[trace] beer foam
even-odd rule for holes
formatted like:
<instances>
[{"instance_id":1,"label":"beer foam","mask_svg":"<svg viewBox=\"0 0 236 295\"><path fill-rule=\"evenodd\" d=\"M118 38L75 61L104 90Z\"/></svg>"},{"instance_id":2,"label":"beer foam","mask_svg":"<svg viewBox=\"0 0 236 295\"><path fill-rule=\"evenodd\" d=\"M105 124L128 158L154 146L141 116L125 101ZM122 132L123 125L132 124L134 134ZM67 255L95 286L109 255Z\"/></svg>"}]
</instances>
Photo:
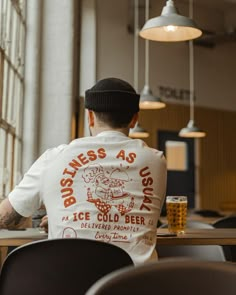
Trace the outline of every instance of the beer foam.
<instances>
[{"instance_id":1,"label":"beer foam","mask_svg":"<svg viewBox=\"0 0 236 295\"><path fill-rule=\"evenodd\" d=\"M175 196L171 197L171 196L169 197L167 196L166 202L171 203L187 203L187 197L183 196L184 197L173 197Z\"/></svg>"}]
</instances>

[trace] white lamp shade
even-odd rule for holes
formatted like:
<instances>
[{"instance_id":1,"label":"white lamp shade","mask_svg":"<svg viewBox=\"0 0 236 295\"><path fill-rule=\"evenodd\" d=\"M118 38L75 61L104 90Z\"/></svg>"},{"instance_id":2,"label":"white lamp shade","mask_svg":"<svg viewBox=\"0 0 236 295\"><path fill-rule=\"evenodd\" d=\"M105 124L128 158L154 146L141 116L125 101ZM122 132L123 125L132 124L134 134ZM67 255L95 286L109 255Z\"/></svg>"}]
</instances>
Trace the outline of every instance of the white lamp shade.
<instances>
[{"instance_id":1,"label":"white lamp shade","mask_svg":"<svg viewBox=\"0 0 236 295\"><path fill-rule=\"evenodd\" d=\"M163 8L161 16L150 19L145 23L142 29L139 34L139 35L145 39L152 40L152 41L173 42L191 40L200 37L202 34L202 32L197 26L193 20L187 17L178 14L173 2L169 0L164 8Z\"/></svg>"},{"instance_id":2,"label":"white lamp shade","mask_svg":"<svg viewBox=\"0 0 236 295\"><path fill-rule=\"evenodd\" d=\"M188 127L183 128L180 130L179 135L180 137L189 138L201 138L206 136L206 133L194 125L194 121L192 120L190 120L187 126Z\"/></svg>"},{"instance_id":3,"label":"white lamp shade","mask_svg":"<svg viewBox=\"0 0 236 295\"><path fill-rule=\"evenodd\" d=\"M153 96L152 92L149 86L147 85L145 85L140 95L140 101L139 105L140 109L160 109L166 107L166 104L163 102L162 102L160 98Z\"/></svg>"},{"instance_id":4,"label":"white lamp shade","mask_svg":"<svg viewBox=\"0 0 236 295\"><path fill-rule=\"evenodd\" d=\"M134 127L135 128L130 129L129 137L134 138L145 138L149 137L149 133L138 124Z\"/></svg>"}]
</instances>

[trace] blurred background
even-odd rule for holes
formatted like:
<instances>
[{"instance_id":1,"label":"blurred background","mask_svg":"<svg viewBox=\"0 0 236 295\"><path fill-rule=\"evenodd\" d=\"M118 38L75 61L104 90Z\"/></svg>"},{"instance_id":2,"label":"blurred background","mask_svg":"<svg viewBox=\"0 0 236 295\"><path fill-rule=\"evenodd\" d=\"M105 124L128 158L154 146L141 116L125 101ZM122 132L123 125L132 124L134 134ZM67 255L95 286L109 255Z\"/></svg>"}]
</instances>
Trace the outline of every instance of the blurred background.
<instances>
[{"instance_id":1,"label":"blurred background","mask_svg":"<svg viewBox=\"0 0 236 295\"><path fill-rule=\"evenodd\" d=\"M126 80L141 92L145 84L145 40L135 34L135 1L131 0L48 0L1 0L0 7L0 199L5 198L37 157L48 148L67 142L74 138L89 135L83 106L84 92L98 80L107 77L116 77ZM203 32L201 37L193 41L194 53L194 111L196 125L206 132L206 137L197 139L179 137L179 131L188 124L190 116L190 94L189 41L175 42L165 42L149 41L149 85L154 95L161 98L167 107L157 110L141 110L139 123L150 135L144 139L149 146L163 150L167 158L168 170L167 194L181 194L189 196L189 206L193 209L206 209L236 212L236 28L236 0L198 0L193 2L193 19ZM150 18L159 16L166 1L158 1L150 0L149 9ZM145 22L145 0L138 0L138 30L141 30ZM189 16L189 0L175 0L175 4L181 14Z\"/></svg>"}]
</instances>

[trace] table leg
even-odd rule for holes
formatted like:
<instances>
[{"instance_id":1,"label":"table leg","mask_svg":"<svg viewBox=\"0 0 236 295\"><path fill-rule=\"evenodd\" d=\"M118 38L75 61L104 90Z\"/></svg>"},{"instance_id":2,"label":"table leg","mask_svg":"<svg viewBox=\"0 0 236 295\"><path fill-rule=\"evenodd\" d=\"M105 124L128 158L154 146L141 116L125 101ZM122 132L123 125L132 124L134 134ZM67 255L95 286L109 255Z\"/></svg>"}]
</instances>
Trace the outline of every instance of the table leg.
<instances>
[{"instance_id":1,"label":"table leg","mask_svg":"<svg viewBox=\"0 0 236 295\"><path fill-rule=\"evenodd\" d=\"M1 267L7 255L8 247L0 247L0 270L1 268Z\"/></svg>"}]
</instances>

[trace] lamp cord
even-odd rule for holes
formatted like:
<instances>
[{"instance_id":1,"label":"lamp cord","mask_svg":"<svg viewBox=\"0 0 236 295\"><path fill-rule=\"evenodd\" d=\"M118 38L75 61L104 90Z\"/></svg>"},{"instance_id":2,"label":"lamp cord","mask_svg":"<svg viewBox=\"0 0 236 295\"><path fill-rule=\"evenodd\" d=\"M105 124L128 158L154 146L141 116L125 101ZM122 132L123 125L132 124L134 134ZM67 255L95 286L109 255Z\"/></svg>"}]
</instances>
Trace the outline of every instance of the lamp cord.
<instances>
[{"instance_id":1,"label":"lamp cord","mask_svg":"<svg viewBox=\"0 0 236 295\"><path fill-rule=\"evenodd\" d=\"M149 40L147 39L145 39L145 85L149 86ZM147 22L149 18L149 0L146 0L145 5L145 22Z\"/></svg>"},{"instance_id":2,"label":"lamp cord","mask_svg":"<svg viewBox=\"0 0 236 295\"><path fill-rule=\"evenodd\" d=\"M189 64L190 86L190 120L194 121L194 53L193 42L191 39L189 42ZM189 16L192 20L193 16L193 0L189 0Z\"/></svg>"},{"instance_id":3,"label":"lamp cord","mask_svg":"<svg viewBox=\"0 0 236 295\"><path fill-rule=\"evenodd\" d=\"M139 56L138 45L138 27L139 13L138 9L139 4L139 0L134 0L134 88L138 93L138 60Z\"/></svg>"}]
</instances>

